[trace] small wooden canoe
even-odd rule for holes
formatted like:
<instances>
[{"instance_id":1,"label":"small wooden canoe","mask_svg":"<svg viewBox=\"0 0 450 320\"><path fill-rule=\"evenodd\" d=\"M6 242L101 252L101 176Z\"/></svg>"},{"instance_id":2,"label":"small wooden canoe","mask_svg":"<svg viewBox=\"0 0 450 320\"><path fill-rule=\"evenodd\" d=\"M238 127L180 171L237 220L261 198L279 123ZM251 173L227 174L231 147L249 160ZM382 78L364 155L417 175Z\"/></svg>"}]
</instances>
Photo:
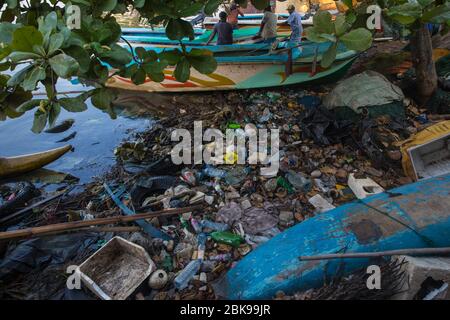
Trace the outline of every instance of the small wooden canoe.
<instances>
[{"instance_id":1,"label":"small wooden canoe","mask_svg":"<svg viewBox=\"0 0 450 320\"><path fill-rule=\"evenodd\" d=\"M73 148L71 145L66 146L43 152L25 155L21 156L4 158L0 157L0 179L14 176L29 172L43 167L48 164L58 159Z\"/></svg>"},{"instance_id":2,"label":"small wooden canoe","mask_svg":"<svg viewBox=\"0 0 450 320\"><path fill-rule=\"evenodd\" d=\"M224 296L230 299L270 299L280 290L288 294L322 286L325 278L330 279L336 275L338 269L343 271L344 276L371 264L368 258L303 261L298 260L300 256L312 256L335 253L373 252L400 249L435 247L450 247L450 174L393 189L391 192L376 195L347 204L309 219L287 230L261 245L234 266L227 274L223 284L225 292Z\"/></svg>"}]
</instances>

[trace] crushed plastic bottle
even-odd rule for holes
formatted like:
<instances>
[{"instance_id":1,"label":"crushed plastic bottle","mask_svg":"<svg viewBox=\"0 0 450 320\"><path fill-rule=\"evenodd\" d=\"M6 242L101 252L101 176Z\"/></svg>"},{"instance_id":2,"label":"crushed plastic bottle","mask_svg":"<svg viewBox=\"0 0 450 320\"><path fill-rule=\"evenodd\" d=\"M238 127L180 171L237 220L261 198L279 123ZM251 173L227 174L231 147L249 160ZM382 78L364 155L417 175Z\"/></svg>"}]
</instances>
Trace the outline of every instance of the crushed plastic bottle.
<instances>
[{"instance_id":1,"label":"crushed plastic bottle","mask_svg":"<svg viewBox=\"0 0 450 320\"><path fill-rule=\"evenodd\" d=\"M312 181L303 174L295 172L291 170L287 172L286 177L288 181L295 189L299 191L308 192L312 190Z\"/></svg>"},{"instance_id":2,"label":"crushed plastic bottle","mask_svg":"<svg viewBox=\"0 0 450 320\"><path fill-rule=\"evenodd\" d=\"M207 228L216 231L225 231L229 229L229 227L227 224L214 222L207 220L203 219L205 220L201 220L200 224L203 228Z\"/></svg>"},{"instance_id":3,"label":"crushed plastic bottle","mask_svg":"<svg viewBox=\"0 0 450 320\"><path fill-rule=\"evenodd\" d=\"M197 259L198 259L203 261L205 252L206 246L207 235L204 233L200 233L197 238L198 246L198 252Z\"/></svg>"},{"instance_id":4,"label":"crushed plastic bottle","mask_svg":"<svg viewBox=\"0 0 450 320\"><path fill-rule=\"evenodd\" d=\"M221 178L219 179L225 178L226 174L227 174L226 171L219 169L216 168L212 166L207 165L202 171L203 174L210 177L217 178Z\"/></svg>"},{"instance_id":5,"label":"crushed plastic bottle","mask_svg":"<svg viewBox=\"0 0 450 320\"><path fill-rule=\"evenodd\" d=\"M198 259L191 261L178 275L174 280L174 284L176 289L181 290L185 289L188 285L190 281L199 271L202 264L202 260Z\"/></svg>"},{"instance_id":6,"label":"crushed plastic bottle","mask_svg":"<svg viewBox=\"0 0 450 320\"><path fill-rule=\"evenodd\" d=\"M225 244L230 245L236 248L245 240L240 236L236 234L230 232L224 231L226 232L217 231L212 233L211 232L211 236L214 241Z\"/></svg>"},{"instance_id":7,"label":"crushed plastic bottle","mask_svg":"<svg viewBox=\"0 0 450 320\"><path fill-rule=\"evenodd\" d=\"M236 167L227 172L227 173L225 177L225 182L229 185L234 186L240 184L248 175L251 171L251 167Z\"/></svg>"}]
</instances>

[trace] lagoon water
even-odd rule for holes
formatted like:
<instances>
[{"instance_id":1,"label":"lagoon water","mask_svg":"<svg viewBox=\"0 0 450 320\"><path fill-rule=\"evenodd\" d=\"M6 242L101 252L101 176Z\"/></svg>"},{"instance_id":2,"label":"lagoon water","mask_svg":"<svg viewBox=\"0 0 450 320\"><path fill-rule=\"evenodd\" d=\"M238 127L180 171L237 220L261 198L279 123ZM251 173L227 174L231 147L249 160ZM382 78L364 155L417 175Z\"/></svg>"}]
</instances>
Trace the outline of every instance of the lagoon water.
<instances>
[{"instance_id":1,"label":"lagoon water","mask_svg":"<svg viewBox=\"0 0 450 320\"><path fill-rule=\"evenodd\" d=\"M104 173L109 167L115 163L114 149L126 138L137 132L145 130L155 122L151 118L140 115L136 117L129 113L126 109L118 110L118 117L114 120L106 113L96 108L88 101L88 110L80 113L73 113L62 110L56 124L68 119L75 119L75 124L65 132L53 134L47 133L36 134L31 131L35 110L31 110L19 118L0 121L0 156L15 156L44 151L70 144L74 147L74 151L68 153L58 160L44 168L71 174L79 178L81 183L89 182L97 175ZM75 132L77 136L67 142L57 143L57 141L65 138ZM67 84L63 86L72 90L78 90L80 86Z\"/></svg>"}]
</instances>

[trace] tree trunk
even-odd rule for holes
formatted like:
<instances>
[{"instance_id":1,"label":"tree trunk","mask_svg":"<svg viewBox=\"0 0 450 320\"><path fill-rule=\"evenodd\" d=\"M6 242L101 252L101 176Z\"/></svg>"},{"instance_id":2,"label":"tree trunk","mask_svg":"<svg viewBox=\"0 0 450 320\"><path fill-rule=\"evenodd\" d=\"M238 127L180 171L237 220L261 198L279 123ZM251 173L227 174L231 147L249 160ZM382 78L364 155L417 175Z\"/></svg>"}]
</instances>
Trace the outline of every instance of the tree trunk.
<instances>
[{"instance_id":1,"label":"tree trunk","mask_svg":"<svg viewBox=\"0 0 450 320\"><path fill-rule=\"evenodd\" d=\"M412 60L415 68L417 85L418 101L421 105L425 104L435 91L437 89L438 79L434 63L432 57L433 50L431 36L425 24L421 24L420 28L413 33L410 41L411 45Z\"/></svg>"}]
</instances>

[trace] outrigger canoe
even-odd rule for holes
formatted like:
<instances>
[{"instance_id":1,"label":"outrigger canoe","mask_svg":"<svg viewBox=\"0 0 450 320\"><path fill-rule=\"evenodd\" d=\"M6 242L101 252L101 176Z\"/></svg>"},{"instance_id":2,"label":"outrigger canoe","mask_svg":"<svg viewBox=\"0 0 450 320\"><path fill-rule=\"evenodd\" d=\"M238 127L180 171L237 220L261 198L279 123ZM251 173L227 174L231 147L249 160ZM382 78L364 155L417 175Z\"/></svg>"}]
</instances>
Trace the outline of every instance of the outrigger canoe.
<instances>
[{"instance_id":1,"label":"outrigger canoe","mask_svg":"<svg viewBox=\"0 0 450 320\"><path fill-rule=\"evenodd\" d=\"M43 152L20 156L14 157L4 158L0 157L0 179L14 176L29 172L43 167L48 164L58 159L73 148L71 145L66 146Z\"/></svg>"},{"instance_id":2,"label":"outrigger canoe","mask_svg":"<svg viewBox=\"0 0 450 320\"><path fill-rule=\"evenodd\" d=\"M299 256L312 256L335 253L373 252L409 248L450 247L450 174L399 187L390 191L347 204L309 219L287 230L261 245L236 264L226 275L223 281L224 297L231 299L270 299L280 290L288 294L322 286L324 279L332 279L339 269L344 276L372 264L368 258L301 261Z\"/></svg>"},{"instance_id":3,"label":"outrigger canoe","mask_svg":"<svg viewBox=\"0 0 450 320\"><path fill-rule=\"evenodd\" d=\"M164 70L165 80L159 83L147 78L143 85L134 85L130 79L118 76L114 76L107 82L107 86L121 89L150 92L192 92L222 90L232 90L273 87L300 84L315 84L336 81L348 71L357 55L355 51L348 50L343 46L339 47L336 61L330 67L325 69L319 66L322 56L331 43L305 43L300 49L289 54L289 50L283 49L272 50L270 45L265 44L253 45L237 45L202 47L212 51L219 65L214 73L206 75L202 74L191 68L190 78L184 83L179 82L173 77L174 67L169 67ZM149 50L161 50L161 48L148 47ZM188 50L194 48L189 46Z\"/></svg>"}]
</instances>

